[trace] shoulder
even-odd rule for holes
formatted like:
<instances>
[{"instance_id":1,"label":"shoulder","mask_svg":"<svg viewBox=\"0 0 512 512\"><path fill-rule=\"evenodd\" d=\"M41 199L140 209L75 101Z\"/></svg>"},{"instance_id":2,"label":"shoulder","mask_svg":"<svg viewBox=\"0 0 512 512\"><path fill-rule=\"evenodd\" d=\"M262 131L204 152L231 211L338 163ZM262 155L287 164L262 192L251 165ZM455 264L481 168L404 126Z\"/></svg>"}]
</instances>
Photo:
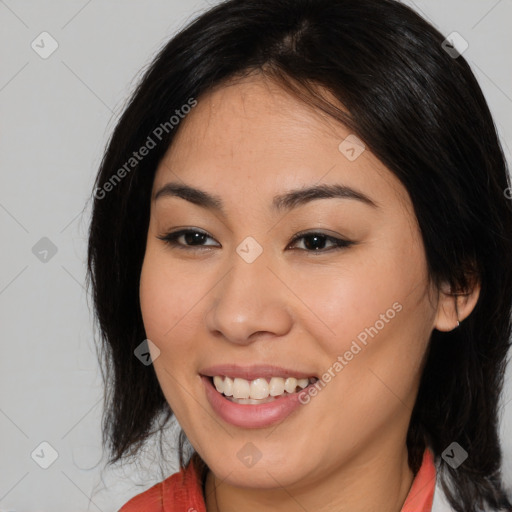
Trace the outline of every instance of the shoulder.
<instances>
[{"instance_id":1,"label":"shoulder","mask_svg":"<svg viewBox=\"0 0 512 512\"><path fill-rule=\"evenodd\" d=\"M198 456L193 456L189 464L163 481L156 484L147 490L133 497L120 508L118 512L177 512L193 510L197 512L201 512L205 511L204 499L202 490L201 473L202 467Z\"/></svg>"}]
</instances>

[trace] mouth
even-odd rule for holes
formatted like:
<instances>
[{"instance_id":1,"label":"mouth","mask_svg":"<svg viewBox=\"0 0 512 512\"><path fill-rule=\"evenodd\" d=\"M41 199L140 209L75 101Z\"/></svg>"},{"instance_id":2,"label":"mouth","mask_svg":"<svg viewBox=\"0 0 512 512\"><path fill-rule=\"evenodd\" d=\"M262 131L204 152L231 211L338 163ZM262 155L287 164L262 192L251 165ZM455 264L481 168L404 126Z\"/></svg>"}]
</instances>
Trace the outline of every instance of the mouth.
<instances>
[{"instance_id":1,"label":"mouth","mask_svg":"<svg viewBox=\"0 0 512 512\"><path fill-rule=\"evenodd\" d=\"M265 428L283 421L294 413L298 414L304 402L301 397L309 392L309 388L319 380L317 376L312 373L270 365L261 365L242 366L231 364L223 364L201 369L199 373L204 385L205 395L212 409L219 418L232 425L242 428Z\"/></svg>"},{"instance_id":2,"label":"mouth","mask_svg":"<svg viewBox=\"0 0 512 512\"><path fill-rule=\"evenodd\" d=\"M216 375L212 376L206 376L218 393L231 402L239 404L252 405L264 404L272 402L289 395L296 395L307 387L316 383L319 379L313 376L308 378L291 376L287 377L280 377L276 376L268 377L260 377L250 380L244 378L224 375Z\"/></svg>"}]
</instances>

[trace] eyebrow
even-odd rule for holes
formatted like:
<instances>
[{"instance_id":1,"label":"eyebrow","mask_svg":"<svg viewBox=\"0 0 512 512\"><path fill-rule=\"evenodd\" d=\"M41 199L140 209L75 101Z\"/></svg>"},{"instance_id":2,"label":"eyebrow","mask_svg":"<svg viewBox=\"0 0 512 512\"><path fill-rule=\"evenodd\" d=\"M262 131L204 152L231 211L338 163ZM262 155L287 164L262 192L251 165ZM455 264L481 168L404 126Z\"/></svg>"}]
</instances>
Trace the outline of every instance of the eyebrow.
<instances>
[{"instance_id":1,"label":"eyebrow","mask_svg":"<svg viewBox=\"0 0 512 512\"><path fill-rule=\"evenodd\" d=\"M345 185L337 184L323 184L289 191L285 193L274 197L272 203L273 210L277 212L291 210L315 200L322 199L339 198L356 200L374 208L379 208L377 203L361 192ZM170 182L166 184L154 194L153 201L165 197L178 197L204 208L217 211L225 216L226 215L222 199L218 196L184 184Z\"/></svg>"}]
</instances>

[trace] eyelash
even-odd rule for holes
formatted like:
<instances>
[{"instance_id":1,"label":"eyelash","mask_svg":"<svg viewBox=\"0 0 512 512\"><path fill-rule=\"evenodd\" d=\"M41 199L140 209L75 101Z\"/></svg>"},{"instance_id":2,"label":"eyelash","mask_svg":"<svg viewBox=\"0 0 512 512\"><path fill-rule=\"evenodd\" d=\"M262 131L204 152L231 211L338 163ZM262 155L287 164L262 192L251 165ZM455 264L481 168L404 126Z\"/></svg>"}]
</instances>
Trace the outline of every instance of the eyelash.
<instances>
[{"instance_id":1,"label":"eyelash","mask_svg":"<svg viewBox=\"0 0 512 512\"><path fill-rule=\"evenodd\" d=\"M314 254L330 252L330 251L343 249L355 244L355 242L330 236L319 232L310 231L308 232L301 232L294 236L287 248L289 247L299 240L304 238L317 236L333 243L335 246L327 249L307 250L309 249L299 249L299 250ZM201 234L213 239L205 232L193 229L184 229L174 232L168 233L162 236L157 236L157 238L174 248L187 251L206 248L214 246L206 246L196 245L198 246L180 244L177 239L186 234Z\"/></svg>"}]
</instances>

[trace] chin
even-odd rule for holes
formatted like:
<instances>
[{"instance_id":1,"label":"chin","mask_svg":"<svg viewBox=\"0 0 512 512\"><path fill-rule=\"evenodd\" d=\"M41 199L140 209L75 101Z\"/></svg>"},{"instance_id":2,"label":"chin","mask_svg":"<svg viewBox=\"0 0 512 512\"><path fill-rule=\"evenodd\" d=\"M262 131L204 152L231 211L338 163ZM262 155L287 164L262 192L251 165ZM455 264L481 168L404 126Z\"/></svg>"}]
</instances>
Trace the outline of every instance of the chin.
<instances>
[{"instance_id":1,"label":"chin","mask_svg":"<svg viewBox=\"0 0 512 512\"><path fill-rule=\"evenodd\" d=\"M291 448L285 450L281 453L274 448L269 447L259 452L259 459L255 446L250 442L236 443L236 448L224 446L219 448L218 452L202 455L209 468L219 479L228 484L238 487L261 489L271 489L284 486L292 486L296 483L308 478L308 469L293 457L289 457L285 452L290 452ZM267 452L271 457L265 457L262 451ZM226 457L226 453L234 454ZM248 454L253 454L252 460Z\"/></svg>"}]
</instances>

